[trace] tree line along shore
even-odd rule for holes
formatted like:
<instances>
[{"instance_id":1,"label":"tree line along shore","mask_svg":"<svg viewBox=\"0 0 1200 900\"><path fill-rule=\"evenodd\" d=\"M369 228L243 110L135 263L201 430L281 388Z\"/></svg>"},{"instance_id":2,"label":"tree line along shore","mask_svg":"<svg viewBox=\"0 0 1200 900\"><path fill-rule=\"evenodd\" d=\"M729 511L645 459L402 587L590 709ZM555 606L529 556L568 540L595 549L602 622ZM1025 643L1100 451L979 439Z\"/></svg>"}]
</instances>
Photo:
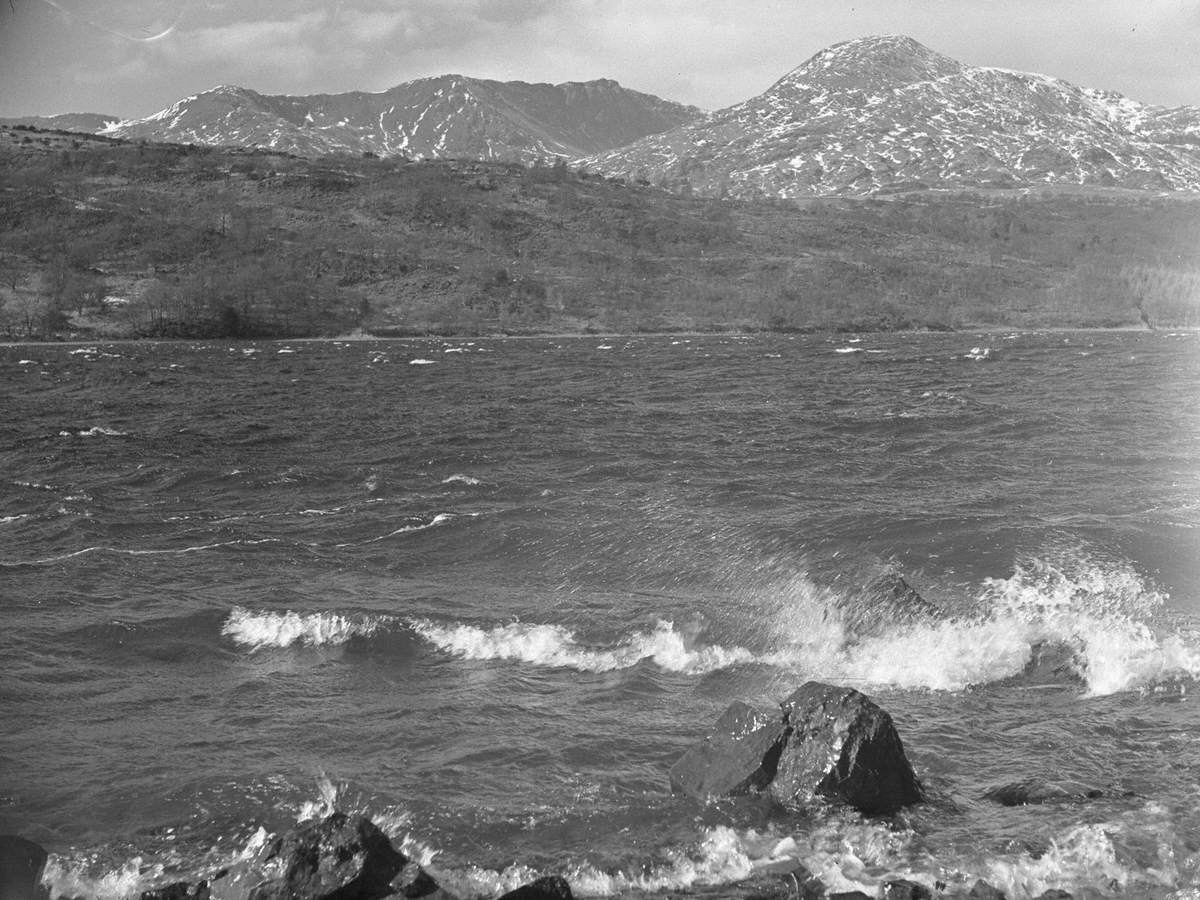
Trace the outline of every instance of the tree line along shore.
<instances>
[{"instance_id":1,"label":"tree line along shore","mask_svg":"<svg viewBox=\"0 0 1200 900\"><path fill-rule=\"evenodd\" d=\"M334 336L351 332L377 336L710 331L853 332L981 328L1197 327L1200 319L1200 196L1066 187L936 190L919 186L882 196L739 200L695 195L687 185L609 178L552 161L542 165L348 156L306 159L265 151L138 143L18 126L0 129L0 340Z\"/></svg>"}]
</instances>

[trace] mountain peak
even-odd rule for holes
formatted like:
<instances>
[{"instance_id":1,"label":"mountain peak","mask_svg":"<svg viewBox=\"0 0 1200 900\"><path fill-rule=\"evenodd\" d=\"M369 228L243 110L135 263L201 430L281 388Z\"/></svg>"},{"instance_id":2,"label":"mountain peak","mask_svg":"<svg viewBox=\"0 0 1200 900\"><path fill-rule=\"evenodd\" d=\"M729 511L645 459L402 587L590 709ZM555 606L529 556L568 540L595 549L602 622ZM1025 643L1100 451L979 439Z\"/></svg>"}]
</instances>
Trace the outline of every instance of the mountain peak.
<instances>
[{"instance_id":1,"label":"mountain peak","mask_svg":"<svg viewBox=\"0 0 1200 900\"><path fill-rule=\"evenodd\" d=\"M834 82L843 85L847 82L877 83L885 81L902 84L933 80L962 72L965 66L955 60L934 51L912 38L904 35L880 35L860 38L835 44L820 51L791 73L787 78L800 77L808 81Z\"/></svg>"}]
</instances>

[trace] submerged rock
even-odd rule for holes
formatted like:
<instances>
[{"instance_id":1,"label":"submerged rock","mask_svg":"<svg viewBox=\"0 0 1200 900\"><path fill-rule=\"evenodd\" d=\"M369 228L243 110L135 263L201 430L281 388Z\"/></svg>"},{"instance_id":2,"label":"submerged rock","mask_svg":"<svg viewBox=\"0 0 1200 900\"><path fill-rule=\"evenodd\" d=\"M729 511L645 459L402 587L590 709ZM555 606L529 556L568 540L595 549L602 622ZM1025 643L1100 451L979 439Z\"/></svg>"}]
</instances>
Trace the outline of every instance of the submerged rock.
<instances>
[{"instance_id":1,"label":"submerged rock","mask_svg":"<svg viewBox=\"0 0 1200 900\"><path fill-rule=\"evenodd\" d=\"M47 896L45 889L39 884L47 859L47 851L35 842L15 835L0 835L0 900L27 900Z\"/></svg>"},{"instance_id":2,"label":"submerged rock","mask_svg":"<svg viewBox=\"0 0 1200 900\"><path fill-rule=\"evenodd\" d=\"M1078 660L1082 647L1081 641L1065 642L1047 641L1037 643L1032 647L1030 659L1018 679L1023 683L1041 686L1083 681Z\"/></svg>"},{"instance_id":3,"label":"submerged rock","mask_svg":"<svg viewBox=\"0 0 1200 900\"><path fill-rule=\"evenodd\" d=\"M781 715L758 711L742 703L734 703L700 744L688 751L669 771L673 788L698 799L763 792L787 807L806 803L819 796L854 807L865 814L891 814L902 807L923 800L924 795L888 713L858 691L813 681L805 684L781 704Z\"/></svg>"},{"instance_id":4,"label":"submerged rock","mask_svg":"<svg viewBox=\"0 0 1200 900\"><path fill-rule=\"evenodd\" d=\"M920 883L905 879L893 879L885 882L880 889L880 899L885 900L932 900L934 894L929 888Z\"/></svg>"},{"instance_id":5,"label":"submerged rock","mask_svg":"<svg viewBox=\"0 0 1200 900\"><path fill-rule=\"evenodd\" d=\"M978 879L972 887L967 896L972 900L1007 900L1006 895L1001 891L982 879Z\"/></svg>"},{"instance_id":6,"label":"submerged rock","mask_svg":"<svg viewBox=\"0 0 1200 900\"><path fill-rule=\"evenodd\" d=\"M846 567L842 559L829 562L814 564L810 573L815 583L829 592L829 599L850 640L861 639L881 634L896 627L931 622L944 618L945 614L941 608L921 595L898 573L885 562L857 561L853 568Z\"/></svg>"},{"instance_id":7,"label":"submerged rock","mask_svg":"<svg viewBox=\"0 0 1200 900\"><path fill-rule=\"evenodd\" d=\"M498 900L573 900L573 894L567 881L560 876L553 875L540 878L530 883L519 887L501 896Z\"/></svg>"},{"instance_id":8,"label":"submerged rock","mask_svg":"<svg viewBox=\"0 0 1200 900\"><path fill-rule=\"evenodd\" d=\"M366 817L335 812L324 819L305 823L275 841L267 858L280 860L283 875L258 885L250 892L249 900L373 900L393 895L415 898L449 897L426 872L393 847L386 835Z\"/></svg>"},{"instance_id":9,"label":"submerged rock","mask_svg":"<svg viewBox=\"0 0 1200 900\"><path fill-rule=\"evenodd\" d=\"M139 900L209 900L211 894L208 882L204 881L195 884L181 881L172 883L159 888L142 892Z\"/></svg>"},{"instance_id":10,"label":"submerged rock","mask_svg":"<svg viewBox=\"0 0 1200 900\"><path fill-rule=\"evenodd\" d=\"M1057 783L1048 782L1038 778L1031 778L1023 781L1006 784L991 788L983 794L983 798L1004 806L1014 806L1080 802L1099 799L1105 796L1105 791L1095 788L1091 788L1071 782Z\"/></svg>"}]
</instances>

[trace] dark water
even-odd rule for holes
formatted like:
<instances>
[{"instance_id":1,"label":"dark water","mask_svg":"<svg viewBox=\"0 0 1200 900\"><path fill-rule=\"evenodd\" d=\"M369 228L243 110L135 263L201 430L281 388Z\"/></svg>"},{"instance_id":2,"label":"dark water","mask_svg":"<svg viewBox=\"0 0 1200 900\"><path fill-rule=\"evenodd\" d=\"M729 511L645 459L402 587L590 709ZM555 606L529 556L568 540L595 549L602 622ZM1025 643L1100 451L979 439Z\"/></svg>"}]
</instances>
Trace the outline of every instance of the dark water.
<instances>
[{"instance_id":1,"label":"dark water","mask_svg":"<svg viewBox=\"0 0 1200 900\"><path fill-rule=\"evenodd\" d=\"M833 885L871 890L888 875L968 887L981 876L1019 898L1060 886L1087 896L1196 896L1200 869L1200 335L1151 333L869 336L859 341L713 337L451 342L49 346L0 347L0 714L0 830L26 834L53 851L47 879L59 894L114 898L234 863L219 897L246 896L264 837L330 805L368 813L463 896L490 896L542 872L564 873L580 895L662 892L735 881L778 857L798 857ZM665 771L735 698L770 706L810 677L858 686L891 711L933 801L885 822L823 807L787 814L745 800L702 806L670 795ZM866 604L854 587L883 570L900 574L941 610L930 618ZM1066 789L1054 802L1006 808L983 797L990 788L1031 777ZM1063 666L1035 664L1043 649Z\"/></svg>"}]
</instances>

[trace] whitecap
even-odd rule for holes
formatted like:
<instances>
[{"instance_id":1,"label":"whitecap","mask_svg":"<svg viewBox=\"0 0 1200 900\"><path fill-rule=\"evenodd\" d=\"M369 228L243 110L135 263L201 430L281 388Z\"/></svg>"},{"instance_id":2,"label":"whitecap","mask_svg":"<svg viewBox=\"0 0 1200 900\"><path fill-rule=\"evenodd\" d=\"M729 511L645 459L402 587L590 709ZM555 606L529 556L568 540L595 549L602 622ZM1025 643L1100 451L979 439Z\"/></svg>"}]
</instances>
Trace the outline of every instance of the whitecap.
<instances>
[{"instance_id":1,"label":"whitecap","mask_svg":"<svg viewBox=\"0 0 1200 900\"><path fill-rule=\"evenodd\" d=\"M862 352L862 349L857 347L841 347L837 348L834 348L834 352L841 354L849 354Z\"/></svg>"},{"instance_id":2,"label":"whitecap","mask_svg":"<svg viewBox=\"0 0 1200 900\"><path fill-rule=\"evenodd\" d=\"M439 513L427 522L418 521L404 525L380 536L355 543L341 543L335 546L339 548L376 543L395 536L419 532L438 527L452 521L456 516L450 513Z\"/></svg>"},{"instance_id":3,"label":"whitecap","mask_svg":"<svg viewBox=\"0 0 1200 900\"><path fill-rule=\"evenodd\" d=\"M95 426L86 430L77 431L78 437L86 437L109 436L115 437L122 436L127 436L127 433L103 426Z\"/></svg>"},{"instance_id":4,"label":"whitecap","mask_svg":"<svg viewBox=\"0 0 1200 900\"><path fill-rule=\"evenodd\" d=\"M688 636L677 631L671 622L660 620L651 632L637 632L608 647L583 645L572 631L558 624L534 624L518 622L486 628L461 623L443 624L422 620L411 623L416 633L445 652L469 660L514 660L538 666L575 669L580 671L601 672L629 668L647 659L665 670L693 674L706 672L756 660L750 651L740 647L698 646Z\"/></svg>"},{"instance_id":5,"label":"whitecap","mask_svg":"<svg viewBox=\"0 0 1200 900\"><path fill-rule=\"evenodd\" d=\"M252 650L270 647L283 648L298 644L309 646L342 645L355 636L367 637L379 630L387 620L383 617L353 617L331 612L303 614L289 610L282 612L255 612L239 606L232 610L222 626L221 634Z\"/></svg>"},{"instance_id":6,"label":"whitecap","mask_svg":"<svg viewBox=\"0 0 1200 900\"><path fill-rule=\"evenodd\" d=\"M454 474L444 478L440 483L444 485L449 484L461 484L469 486L479 486L482 482L477 478L464 474Z\"/></svg>"},{"instance_id":7,"label":"whitecap","mask_svg":"<svg viewBox=\"0 0 1200 900\"><path fill-rule=\"evenodd\" d=\"M422 366L427 365L434 365L436 361L432 360L423 358L417 358L409 361L409 365L418 365Z\"/></svg>"}]
</instances>

